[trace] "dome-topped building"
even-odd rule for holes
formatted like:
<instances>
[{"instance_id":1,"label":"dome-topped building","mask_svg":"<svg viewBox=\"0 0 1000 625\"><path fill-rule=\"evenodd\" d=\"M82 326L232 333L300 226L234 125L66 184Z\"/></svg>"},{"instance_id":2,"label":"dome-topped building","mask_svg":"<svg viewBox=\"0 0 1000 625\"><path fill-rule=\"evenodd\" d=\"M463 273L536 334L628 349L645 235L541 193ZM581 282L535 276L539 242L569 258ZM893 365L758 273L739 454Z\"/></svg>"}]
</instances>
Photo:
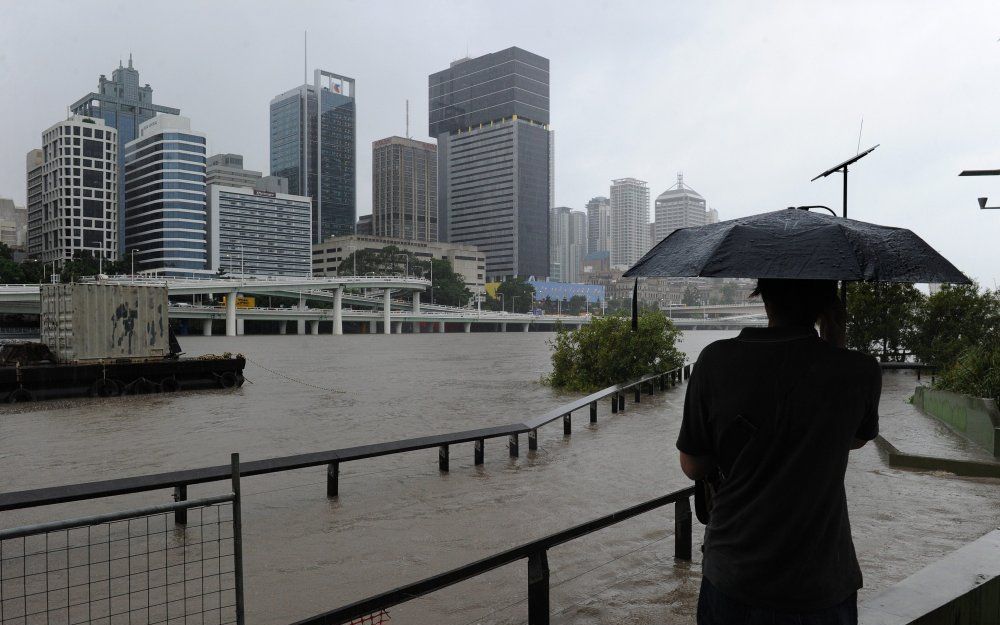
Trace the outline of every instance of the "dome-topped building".
<instances>
[{"instance_id":1,"label":"dome-topped building","mask_svg":"<svg viewBox=\"0 0 1000 625\"><path fill-rule=\"evenodd\" d=\"M704 225L710 222L706 199L684 183L683 172L678 172L677 177L677 183L659 195L655 202L655 240L650 243L654 245L675 230L681 228Z\"/></svg>"}]
</instances>

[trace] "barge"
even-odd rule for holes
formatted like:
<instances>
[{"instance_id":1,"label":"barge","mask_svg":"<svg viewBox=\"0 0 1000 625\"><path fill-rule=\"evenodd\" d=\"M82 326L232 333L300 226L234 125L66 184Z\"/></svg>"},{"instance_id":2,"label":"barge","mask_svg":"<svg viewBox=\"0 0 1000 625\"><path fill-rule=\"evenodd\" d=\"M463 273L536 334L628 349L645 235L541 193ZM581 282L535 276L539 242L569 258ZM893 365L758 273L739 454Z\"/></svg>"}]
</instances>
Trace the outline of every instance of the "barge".
<instances>
[{"instance_id":1,"label":"barge","mask_svg":"<svg viewBox=\"0 0 1000 625\"><path fill-rule=\"evenodd\" d=\"M245 358L241 355L225 354L185 358L169 327L167 289L161 287L95 283L43 285L41 292L40 343L22 342L0 346L0 400L12 403L79 396L110 397L126 394L168 393L199 389L240 387L244 381Z\"/></svg>"}]
</instances>

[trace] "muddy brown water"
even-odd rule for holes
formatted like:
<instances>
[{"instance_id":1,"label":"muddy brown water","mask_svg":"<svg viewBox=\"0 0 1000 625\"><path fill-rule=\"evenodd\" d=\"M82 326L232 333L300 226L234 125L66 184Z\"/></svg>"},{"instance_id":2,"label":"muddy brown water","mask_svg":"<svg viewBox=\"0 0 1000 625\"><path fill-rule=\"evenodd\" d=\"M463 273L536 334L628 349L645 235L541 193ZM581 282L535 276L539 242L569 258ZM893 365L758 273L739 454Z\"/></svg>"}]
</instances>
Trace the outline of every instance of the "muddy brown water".
<instances>
[{"instance_id":1,"label":"muddy brown water","mask_svg":"<svg viewBox=\"0 0 1000 625\"><path fill-rule=\"evenodd\" d=\"M0 416L0 490L8 491L227 463L231 451L248 460L522 421L572 399L539 383L549 368L548 334L514 333L181 338L189 354L240 352L248 356L247 383L241 390L96 400L86 399L4 408ZM572 437L564 438L560 422L541 429L538 451L509 459L502 438L486 441L486 464L474 467L472 444L451 447L451 473L438 473L435 449L347 464L342 469L339 499L326 499L324 467L243 479L248 624L286 624L688 485L678 468L673 444L679 425L683 388L628 403L625 413L611 416L607 402L601 402L598 425L590 426L585 410L574 415ZM890 469L871 445L853 454L846 479L855 538L866 581L862 599L997 526L1000 519L999 482ZM692 623L700 564L673 561L672 511L655 511L550 551L554 623ZM390 610L394 624L522 623L526 621L526 564L518 563ZM0 514L0 527L169 501L169 492L163 491ZM921 417L906 402L916 380L908 374L887 374L881 411L893 415L893 426ZM733 332L686 332L683 346L692 358L709 342ZM224 492L222 483L191 487L191 497ZM703 529L695 524L696 551Z\"/></svg>"}]
</instances>

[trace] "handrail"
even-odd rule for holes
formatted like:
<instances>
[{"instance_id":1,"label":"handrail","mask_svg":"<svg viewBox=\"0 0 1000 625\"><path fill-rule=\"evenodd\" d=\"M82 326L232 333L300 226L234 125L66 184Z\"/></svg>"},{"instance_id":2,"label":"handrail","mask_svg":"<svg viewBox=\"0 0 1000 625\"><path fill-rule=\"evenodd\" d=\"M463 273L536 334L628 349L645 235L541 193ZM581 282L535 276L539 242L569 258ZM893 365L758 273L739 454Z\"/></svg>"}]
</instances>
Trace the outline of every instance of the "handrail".
<instances>
[{"instance_id":1,"label":"handrail","mask_svg":"<svg viewBox=\"0 0 1000 625\"><path fill-rule=\"evenodd\" d=\"M694 487L688 487L569 528L464 565L299 621L293 625L339 625L417 598L520 560L528 559L529 597L529 625L547 624L549 620L549 575L546 550L671 503L675 503L675 558L690 560L692 526L690 498L694 493Z\"/></svg>"},{"instance_id":2,"label":"handrail","mask_svg":"<svg viewBox=\"0 0 1000 625\"><path fill-rule=\"evenodd\" d=\"M641 401L641 389L646 384L650 395L657 385L663 390L689 377L691 368L690 364L657 374L650 374L631 381L612 386L559 407L533 419L524 422L386 442L244 462L240 464L240 476L253 476L328 464L327 495L333 497L339 494L339 463L439 447L439 469L449 471L449 445L470 442L475 442L475 464L482 464L486 439L507 436L509 456L519 456L518 436L524 432L529 434L529 450L537 449L537 428L563 417L564 435L569 433L571 413L590 405L590 422L597 422L597 401L610 396L612 412L616 413L625 408L625 391L633 390L635 402ZM232 471L229 464L107 480L0 493L0 511L4 511L104 497L174 488L176 500L186 500L186 486L229 479Z\"/></svg>"}]
</instances>

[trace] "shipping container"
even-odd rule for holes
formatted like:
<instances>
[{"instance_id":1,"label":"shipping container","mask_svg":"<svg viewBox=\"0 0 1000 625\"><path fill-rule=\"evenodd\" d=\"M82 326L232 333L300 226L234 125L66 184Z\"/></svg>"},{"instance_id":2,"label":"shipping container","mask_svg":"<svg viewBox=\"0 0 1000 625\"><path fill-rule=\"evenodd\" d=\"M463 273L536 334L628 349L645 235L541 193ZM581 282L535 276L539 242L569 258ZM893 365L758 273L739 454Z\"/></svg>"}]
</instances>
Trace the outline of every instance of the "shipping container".
<instances>
[{"instance_id":1,"label":"shipping container","mask_svg":"<svg viewBox=\"0 0 1000 625\"><path fill-rule=\"evenodd\" d=\"M55 354L59 362L76 362L100 359L139 358L162 357L169 353L168 297L166 287L89 283L41 285L41 341Z\"/></svg>"}]
</instances>

